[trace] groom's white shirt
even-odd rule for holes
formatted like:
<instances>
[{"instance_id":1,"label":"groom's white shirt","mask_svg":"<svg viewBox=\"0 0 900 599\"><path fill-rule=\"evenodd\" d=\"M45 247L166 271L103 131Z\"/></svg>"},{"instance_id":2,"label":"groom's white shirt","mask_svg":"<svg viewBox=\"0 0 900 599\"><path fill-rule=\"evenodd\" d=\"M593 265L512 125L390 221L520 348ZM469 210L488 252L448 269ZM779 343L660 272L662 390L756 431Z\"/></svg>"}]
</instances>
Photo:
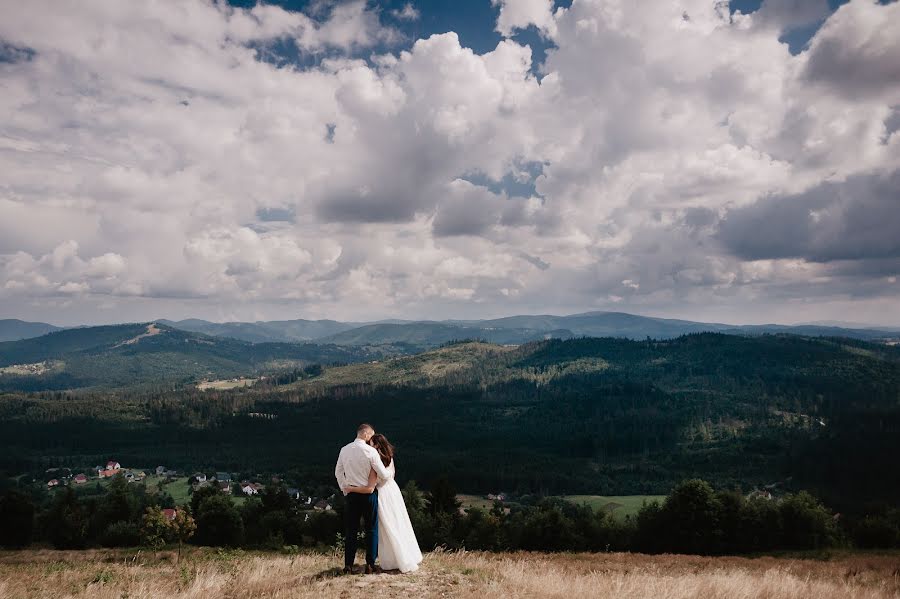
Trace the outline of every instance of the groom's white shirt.
<instances>
[{"instance_id":1,"label":"groom's white shirt","mask_svg":"<svg viewBox=\"0 0 900 599\"><path fill-rule=\"evenodd\" d=\"M341 489L348 486L357 486L364 487L368 485L369 471L374 468L380 480L391 476L384 466L376 449L358 438L341 449L335 470L336 481Z\"/></svg>"}]
</instances>

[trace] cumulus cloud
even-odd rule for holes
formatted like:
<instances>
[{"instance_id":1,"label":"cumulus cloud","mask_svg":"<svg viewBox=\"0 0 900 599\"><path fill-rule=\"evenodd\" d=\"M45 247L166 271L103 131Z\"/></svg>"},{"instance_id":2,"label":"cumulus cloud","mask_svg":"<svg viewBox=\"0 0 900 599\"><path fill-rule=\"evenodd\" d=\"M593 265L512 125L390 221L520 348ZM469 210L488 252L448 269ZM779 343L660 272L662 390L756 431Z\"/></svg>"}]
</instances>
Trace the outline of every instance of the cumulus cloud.
<instances>
[{"instance_id":1,"label":"cumulus cloud","mask_svg":"<svg viewBox=\"0 0 900 599\"><path fill-rule=\"evenodd\" d=\"M531 26L536 27L544 36L553 37L556 32L556 25L553 14L554 0L491 0L492 5L499 8L499 14L496 27L496 31L507 37L512 36L516 30L526 29Z\"/></svg>"},{"instance_id":2,"label":"cumulus cloud","mask_svg":"<svg viewBox=\"0 0 900 599\"><path fill-rule=\"evenodd\" d=\"M900 40L897 25L900 21L900 5L896 2L884 5L871 1L856 1L841 7L823 26L811 42L808 57L803 74L808 81L825 85L835 92L848 97L862 99L882 96L892 103L900 102Z\"/></svg>"},{"instance_id":3,"label":"cumulus cloud","mask_svg":"<svg viewBox=\"0 0 900 599\"><path fill-rule=\"evenodd\" d=\"M37 0L7 11L0 25L0 108L6 116L0 132L0 298L7 316L36 318L52 309L71 322L90 321L103 309L107 319L194 316L220 318L336 317L356 320L391 316L456 317L614 308L698 318L753 319L836 317L849 303L900 320L896 292L900 151L896 62L900 5L853 0L829 16L803 52L794 56L779 38L785 29L822 18L820 1L766 2L756 14L731 14L724 3L707 0L628 2L617 0L577 0L560 9L550 0L498 0L497 30L506 38L483 55L467 48L453 32L407 41L381 18L412 19L416 6L392 15L365 1L316 3L304 13L262 3L246 10L203 0L175 0L129 5L103 0L68 6ZM553 43L539 66L515 32L534 26ZM283 44L292 44L305 59L296 64L270 60Z\"/></svg>"},{"instance_id":4,"label":"cumulus cloud","mask_svg":"<svg viewBox=\"0 0 900 599\"><path fill-rule=\"evenodd\" d=\"M842 182L826 182L796 195L767 197L754 204L731 211L723 221L719 233L726 246L742 258L750 260L786 258L799 258L812 262L827 262L839 260L865 261L883 259L900 259L900 170L889 174L878 173L853 176Z\"/></svg>"}]
</instances>

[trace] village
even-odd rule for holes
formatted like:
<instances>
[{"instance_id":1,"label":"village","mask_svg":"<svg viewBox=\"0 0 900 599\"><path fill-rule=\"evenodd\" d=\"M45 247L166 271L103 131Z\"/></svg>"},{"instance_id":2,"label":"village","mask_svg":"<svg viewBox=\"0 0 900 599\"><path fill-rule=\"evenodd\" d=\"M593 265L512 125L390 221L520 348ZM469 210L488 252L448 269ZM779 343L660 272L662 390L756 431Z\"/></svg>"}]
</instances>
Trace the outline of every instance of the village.
<instances>
[{"instance_id":1,"label":"village","mask_svg":"<svg viewBox=\"0 0 900 599\"><path fill-rule=\"evenodd\" d=\"M291 499L298 502L302 508L321 511L332 511L334 494L305 492L299 488L285 485L280 476L262 477L241 477L237 474L223 471L186 473L160 465L152 469L126 467L116 460L109 460L104 466L99 465L89 470L81 470L62 467L50 468L45 471L45 485L48 490L69 486L86 488L91 481L101 489L115 477L119 476L127 482L145 485L148 492L164 492L170 495L178 506L188 502L195 491L205 488L217 488L222 494L232 497L236 504L240 504L248 498L261 494L268 484L282 485ZM170 509L167 515L174 519L175 511Z\"/></svg>"}]
</instances>

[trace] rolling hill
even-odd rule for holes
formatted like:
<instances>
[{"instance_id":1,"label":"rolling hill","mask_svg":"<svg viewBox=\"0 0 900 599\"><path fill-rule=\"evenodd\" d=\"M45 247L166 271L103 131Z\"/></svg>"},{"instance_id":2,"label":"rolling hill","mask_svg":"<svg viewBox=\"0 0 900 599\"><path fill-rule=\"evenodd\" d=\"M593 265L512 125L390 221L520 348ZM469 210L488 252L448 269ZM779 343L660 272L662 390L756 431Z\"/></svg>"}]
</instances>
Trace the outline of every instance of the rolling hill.
<instances>
[{"instance_id":1,"label":"rolling hill","mask_svg":"<svg viewBox=\"0 0 900 599\"><path fill-rule=\"evenodd\" d=\"M253 375L274 370L299 367L312 363L346 363L382 357L391 350L305 343L252 343L224 337L217 337L184 331L157 322L68 329L29 339L0 343L0 390L45 390L96 387L104 388L183 384L203 379Z\"/></svg>"},{"instance_id":2,"label":"rolling hill","mask_svg":"<svg viewBox=\"0 0 900 599\"><path fill-rule=\"evenodd\" d=\"M20 340L43 335L55 331L61 330L61 328L46 323L30 322L14 319L0 319L0 342Z\"/></svg>"},{"instance_id":3,"label":"rolling hill","mask_svg":"<svg viewBox=\"0 0 900 599\"><path fill-rule=\"evenodd\" d=\"M313 369L298 377L270 377L249 388L203 392L190 385L137 386L124 393L109 390L35 396L7 392L0 403L0 435L10 448L0 467L19 472L53 455L60 461L94 464L110 455L134 463L164 463L184 470L199 468L278 473L290 470L311 484L331 484L335 452L361 421L370 421L395 442L402 477L427 483L443 472L463 491L603 495L665 494L680 479L701 477L721 488L750 489L764 485L813 490L835 507L863 501L900 502L900 480L890 476L900 447L900 348L854 340L775 335L751 336L701 333L657 341L599 338L539 341L514 347L476 342L456 343L415 355L361 359L358 348L244 343L176 331L159 324L160 333L150 336L147 325L132 325L126 330L108 330L94 340L77 342L60 333L53 350L32 357L72 362L82 353L90 364L116 372L113 383L122 383L123 372L139 381L190 379L208 372L236 372L237 367L265 369L272 359L304 360L326 351L356 363Z\"/></svg>"},{"instance_id":4,"label":"rolling hill","mask_svg":"<svg viewBox=\"0 0 900 599\"><path fill-rule=\"evenodd\" d=\"M302 319L281 321L233 322L218 323L197 319L191 319L176 321L161 319L156 322L187 331L222 337L228 337L255 343L270 342L305 342L335 334L358 327L361 323L345 323L332 320L306 320Z\"/></svg>"}]
</instances>

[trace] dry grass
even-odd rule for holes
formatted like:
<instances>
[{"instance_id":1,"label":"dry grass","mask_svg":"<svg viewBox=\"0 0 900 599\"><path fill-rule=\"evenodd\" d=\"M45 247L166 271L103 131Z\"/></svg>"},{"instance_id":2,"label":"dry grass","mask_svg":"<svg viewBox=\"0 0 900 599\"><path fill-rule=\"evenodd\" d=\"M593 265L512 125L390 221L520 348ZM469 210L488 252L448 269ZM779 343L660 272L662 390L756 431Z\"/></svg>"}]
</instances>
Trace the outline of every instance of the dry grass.
<instances>
[{"instance_id":1,"label":"dry grass","mask_svg":"<svg viewBox=\"0 0 900 599\"><path fill-rule=\"evenodd\" d=\"M434 552L427 555L420 571L409 575L337 576L338 557L315 554L292 556L246 553L226 554L194 549L176 567L173 553L104 551L62 552L43 550L0 553L0 597L150 598L263 597L281 598L296 597L346 598L368 594L380 597L571 597L749 599L819 599L900 598L900 558L896 555L850 555L829 560L714 558L686 556L649 556L626 554L503 554Z\"/></svg>"}]
</instances>

